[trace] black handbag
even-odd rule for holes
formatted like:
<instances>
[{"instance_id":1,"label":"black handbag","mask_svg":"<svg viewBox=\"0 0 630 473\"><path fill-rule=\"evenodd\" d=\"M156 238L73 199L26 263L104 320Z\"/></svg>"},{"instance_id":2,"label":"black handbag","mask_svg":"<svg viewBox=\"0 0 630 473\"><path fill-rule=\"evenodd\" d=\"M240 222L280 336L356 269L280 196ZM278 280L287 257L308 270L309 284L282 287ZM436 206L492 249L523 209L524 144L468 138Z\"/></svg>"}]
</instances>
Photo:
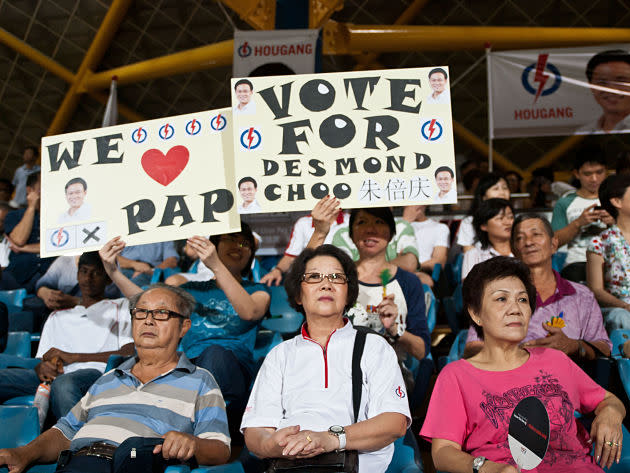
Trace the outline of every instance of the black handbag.
<instances>
[{"instance_id":1,"label":"black handbag","mask_svg":"<svg viewBox=\"0 0 630 473\"><path fill-rule=\"evenodd\" d=\"M292 459L278 458L270 460L266 473L358 473L358 452L354 450L337 451L324 453L307 459ZM360 363L364 349L367 334L375 332L365 327L355 327L357 332L354 341L352 361L352 386L354 423L357 423L362 391L362 372Z\"/></svg>"}]
</instances>

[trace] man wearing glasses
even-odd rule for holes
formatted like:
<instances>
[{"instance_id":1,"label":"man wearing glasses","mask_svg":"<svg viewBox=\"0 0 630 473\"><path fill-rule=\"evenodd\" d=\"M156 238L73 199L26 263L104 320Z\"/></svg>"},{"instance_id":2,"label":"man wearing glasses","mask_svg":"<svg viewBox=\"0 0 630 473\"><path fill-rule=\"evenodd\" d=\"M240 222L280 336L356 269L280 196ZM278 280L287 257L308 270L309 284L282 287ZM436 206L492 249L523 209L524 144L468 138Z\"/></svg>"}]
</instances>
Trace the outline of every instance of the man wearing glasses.
<instances>
[{"instance_id":1,"label":"man wearing glasses","mask_svg":"<svg viewBox=\"0 0 630 473\"><path fill-rule=\"evenodd\" d=\"M97 380L80 402L53 427L25 446L16 449L0 450L0 465L7 464L12 466L12 471L21 471L34 462L54 462L61 451L70 449L71 453L62 455L57 472L72 473L84 472L103 473L113 471L112 462L117 446L134 436L158 440L150 455L168 460L186 461L194 457L199 464L210 465L225 463L230 456L230 442L223 398L215 381L208 371L196 367L182 354L177 352L178 343L190 327L190 316L195 304L194 299L182 289L157 284L129 299L130 310L124 317L131 322L137 356L126 361ZM105 265L115 266L115 257L105 259ZM147 464L141 464L136 471L147 471ZM135 450L131 450L129 461L134 458Z\"/></svg>"},{"instance_id":2,"label":"man wearing glasses","mask_svg":"<svg viewBox=\"0 0 630 473\"><path fill-rule=\"evenodd\" d=\"M97 252L83 253L79 260L77 276L78 284L82 294L81 299L75 307L51 313L43 328L36 357L42 360L34 369L15 368L0 370L0 403L17 396L34 395L40 383L51 382L50 408L56 419L65 415L81 398L92 384L104 372L109 355L118 354L129 356L133 353L133 341L131 337L131 323L128 313L128 304L126 299L104 299L105 288L110 282Z\"/></svg>"}]
</instances>

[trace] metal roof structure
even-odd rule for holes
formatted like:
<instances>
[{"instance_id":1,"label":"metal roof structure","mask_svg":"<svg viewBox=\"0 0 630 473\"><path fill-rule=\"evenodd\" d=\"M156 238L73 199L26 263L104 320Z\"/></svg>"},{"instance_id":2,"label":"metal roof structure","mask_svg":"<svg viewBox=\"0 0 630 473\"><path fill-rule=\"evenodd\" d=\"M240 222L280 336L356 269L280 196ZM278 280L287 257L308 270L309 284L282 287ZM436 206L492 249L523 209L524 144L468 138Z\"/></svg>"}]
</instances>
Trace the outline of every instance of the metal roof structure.
<instances>
[{"instance_id":1,"label":"metal roof structure","mask_svg":"<svg viewBox=\"0 0 630 473\"><path fill-rule=\"evenodd\" d=\"M10 177L21 161L22 148L29 145L39 146L41 136L98 127L103 116L109 82L114 72L121 78L118 93L120 123L154 118L228 106L233 29L273 29L276 0L5 0L0 0L0 175ZM310 0L310 27L323 27L323 73L358 68L388 68L448 65L451 69L453 114L456 125L456 153L482 158L487 147L487 94L483 39L499 49L630 41L630 0L531 0L525 3L514 0ZM551 163L580 143L583 138L546 138L495 140L494 145L499 165L513 166L526 174L536 165ZM612 156L626 145L624 136L586 138L606 146L607 153Z\"/></svg>"}]
</instances>

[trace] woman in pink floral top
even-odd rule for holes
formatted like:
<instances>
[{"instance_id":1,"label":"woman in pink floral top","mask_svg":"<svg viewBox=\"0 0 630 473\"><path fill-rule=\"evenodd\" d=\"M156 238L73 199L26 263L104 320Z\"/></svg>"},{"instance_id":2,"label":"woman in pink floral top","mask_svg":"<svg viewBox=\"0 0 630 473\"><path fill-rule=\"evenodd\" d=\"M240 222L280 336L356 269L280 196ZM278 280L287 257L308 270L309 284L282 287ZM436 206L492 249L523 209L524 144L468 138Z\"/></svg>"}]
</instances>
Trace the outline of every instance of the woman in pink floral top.
<instances>
[{"instance_id":1,"label":"woman in pink floral top","mask_svg":"<svg viewBox=\"0 0 630 473\"><path fill-rule=\"evenodd\" d=\"M587 284L595 295L600 305L604 307L602 311L608 332L618 328L630 328L630 190L630 176L624 175L612 175L604 180L599 189L599 195L600 201L605 210L616 220L616 224L605 230L599 235L593 238L587 249Z\"/></svg>"}]
</instances>

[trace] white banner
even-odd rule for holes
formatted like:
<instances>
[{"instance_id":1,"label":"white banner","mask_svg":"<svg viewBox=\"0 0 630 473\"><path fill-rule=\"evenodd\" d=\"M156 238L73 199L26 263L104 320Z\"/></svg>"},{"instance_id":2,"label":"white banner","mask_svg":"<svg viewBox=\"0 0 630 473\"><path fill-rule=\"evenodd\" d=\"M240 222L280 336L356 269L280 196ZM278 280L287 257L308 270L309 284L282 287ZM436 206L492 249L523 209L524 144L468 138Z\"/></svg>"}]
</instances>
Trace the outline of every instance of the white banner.
<instances>
[{"instance_id":1,"label":"white banner","mask_svg":"<svg viewBox=\"0 0 630 473\"><path fill-rule=\"evenodd\" d=\"M492 98L493 138L585 134L622 133L630 132L630 52L630 44L617 44L575 48L494 52L490 54L488 77Z\"/></svg>"},{"instance_id":2,"label":"white banner","mask_svg":"<svg viewBox=\"0 0 630 473\"><path fill-rule=\"evenodd\" d=\"M234 47L233 76L238 77L287 74L309 74L315 72L315 59L318 30L301 30L242 31L236 30L234 36Z\"/></svg>"},{"instance_id":3,"label":"white banner","mask_svg":"<svg viewBox=\"0 0 630 473\"><path fill-rule=\"evenodd\" d=\"M449 204L457 201L448 67L427 67L422 68L232 79L233 98L235 171L239 194L237 198L240 213L257 213L311 210L318 200L327 195L333 195L341 200L343 208L354 208L417 204Z\"/></svg>"},{"instance_id":4,"label":"white banner","mask_svg":"<svg viewBox=\"0 0 630 473\"><path fill-rule=\"evenodd\" d=\"M232 137L232 114L229 108L47 137L42 139L41 256L45 257L63 254L75 254L98 249L114 236L120 235L130 245L182 239L194 235L206 235L231 232L240 230L240 220L235 206Z\"/></svg>"}]
</instances>

